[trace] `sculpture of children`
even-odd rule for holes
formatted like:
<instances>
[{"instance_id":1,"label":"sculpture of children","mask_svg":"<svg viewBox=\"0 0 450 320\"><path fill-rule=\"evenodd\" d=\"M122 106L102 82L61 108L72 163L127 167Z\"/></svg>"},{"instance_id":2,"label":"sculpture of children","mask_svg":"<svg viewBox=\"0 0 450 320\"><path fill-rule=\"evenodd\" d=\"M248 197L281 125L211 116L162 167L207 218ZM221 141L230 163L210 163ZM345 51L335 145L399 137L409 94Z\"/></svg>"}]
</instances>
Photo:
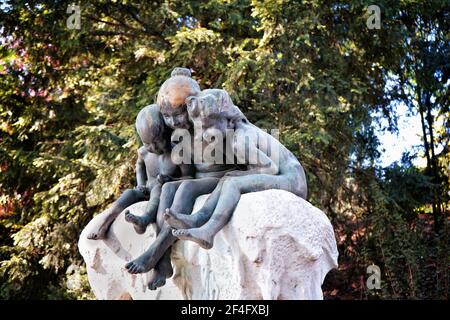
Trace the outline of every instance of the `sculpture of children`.
<instances>
[{"instance_id":1,"label":"sculpture of children","mask_svg":"<svg viewBox=\"0 0 450 320\"><path fill-rule=\"evenodd\" d=\"M180 239L194 241L207 250L213 246L214 236L226 225L239 201L241 194L272 189L279 189L291 192L305 199L307 194L307 185L304 170L294 155L276 139L241 117L239 109L235 106L225 90L215 91L215 95L208 92L188 99L187 108L190 118L194 123L199 122L205 135L211 130L220 130L225 138L227 128L235 130L233 148L235 155L241 163L248 163L248 171L235 171L227 173L199 211L191 215L185 215L170 211L165 217L167 222L175 229L172 234ZM270 156L274 149L278 151L278 161L273 161ZM248 155L255 155L253 164L248 162Z\"/></svg>"},{"instance_id":2,"label":"sculpture of children","mask_svg":"<svg viewBox=\"0 0 450 320\"><path fill-rule=\"evenodd\" d=\"M172 228L161 217L164 210L190 214L193 208L195 201L198 196L212 192L222 177L228 172L232 170L236 170L238 166L226 164L225 162L221 164L210 162L194 163L196 179L181 181L168 182L163 186L161 198L158 211L157 220L158 225L161 230L157 238L146 252L125 266L129 272L133 274L146 272L153 268L160 260L167 259L168 254L170 254L170 246L178 239L172 235ZM186 97L198 95L201 93L199 86L190 76L190 70L183 68L175 68L169 79L164 82L159 91L157 101L166 124L173 129L192 129L192 124L189 119L186 108ZM156 287L150 283L148 288L153 289Z\"/></svg>"},{"instance_id":3,"label":"sculpture of children","mask_svg":"<svg viewBox=\"0 0 450 320\"><path fill-rule=\"evenodd\" d=\"M158 106L154 104L146 107L141 110L136 119L136 129L144 146L138 149L138 158L136 164L136 174L137 186L133 189L128 189L124 192L120 196L107 211L97 230L87 235L88 239L97 240L104 239L111 224L120 213L126 208L132 204L141 201L149 200L146 207L145 214L140 218L129 213L125 216L128 221L133 223L135 228L138 233L143 233L148 224L156 220L156 216L162 184L167 177L182 177L192 175L191 166L187 165L177 165L172 162L170 154L170 131L164 124Z\"/></svg>"}]
</instances>

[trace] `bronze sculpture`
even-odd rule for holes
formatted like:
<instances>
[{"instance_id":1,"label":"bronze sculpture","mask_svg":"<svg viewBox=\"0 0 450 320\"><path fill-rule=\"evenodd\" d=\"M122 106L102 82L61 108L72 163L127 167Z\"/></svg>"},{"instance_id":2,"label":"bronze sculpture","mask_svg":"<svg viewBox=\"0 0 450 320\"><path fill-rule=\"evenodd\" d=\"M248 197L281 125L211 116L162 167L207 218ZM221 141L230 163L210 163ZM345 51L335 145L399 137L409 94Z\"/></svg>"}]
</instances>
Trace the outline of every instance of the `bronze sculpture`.
<instances>
[{"instance_id":1,"label":"bronze sculpture","mask_svg":"<svg viewBox=\"0 0 450 320\"><path fill-rule=\"evenodd\" d=\"M209 250L213 245L214 235L229 221L242 193L256 192L271 189L282 189L293 193L306 200L307 188L305 174L301 165L292 153L277 140L249 122L245 117L239 115L240 111L232 102L226 91L216 89L213 94L206 92L202 95L189 99L188 110L190 119L194 122L198 121L202 123L203 132L207 132L211 128L222 130L224 136L226 129L234 129L235 133L232 146L238 159L248 165L248 169L228 172L207 200L201 210L194 214L189 216L170 211L166 212L165 218L172 227L182 229L176 230L172 233L180 239L194 241L204 248ZM279 150L279 157L277 164L270 157L270 150ZM248 141L243 152L238 152L240 141ZM250 163L246 155L255 154L256 163ZM245 139L248 137L256 137L256 139ZM260 143L264 140L268 143Z\"/></svg>"},{"instance_id":2,"label":"bronze sculpture","mask_svg":"<svg viewBox=\"0 0 450 320\"><path fill-rule=\"evenodd\" d=\"M192 79L190 71L184 68L175 68L172 72L171 77L162 84L157 97L157 104L146 107L139 113L136 122L136 127L144 146L139 149L136 170L137 187L124 192L114 204L108 217L98 232L89 235L89 239L103 239L111 223L120 212L133 203L149 200L144 216L137 216L125 210L125 219L134 225L136 232L143 233L149 223L156 222L158 235L153 244L140 256L125 265L129 273L143 273L154 269L152 277L148 285L149 289L155 289L165 284L166 278L171 277L173 272L170 259L171 245L178 239L194 241L207 250L212 247L215 234L228 222L242 194L270 189L282 189L293 193L302 198L306 198L307 187L305 175L302 167L294 155L277 140L249 122L245 116L233 102L225 90L217 89L206 89L202 91L196 81ZM189 152L198 142L203 150L213 145L218 146L213 159L202 157L200 162L191 154L181 163L175 163L172 152L180 141L174 141L174 133L183 130L188 134L183 137L182 143L189 145ZM191 215L196 198L201 195L211 193L203 207L197 212ZM233 131L231 143L226 138L229 130ZM273 158L274 149L279 151L278 158ZM227 152L231 144L231 155Z\"/></svg>"},{"instance_id":3,"label":"bronze sculpture","mask_svg":"<svg viewBox=\"0 0 450 320\"><path fill-rule=\"evenodd\" d=\"M160 114L158 106L154 104L143 108L139 113L136 119L136 128L143 145L138 151L138 158L136 164L136 174L137 186L133 189L127 189L109 209L109 212L97 231L88 235L88 239L97 240L104 239L111 224L117 216L121 212L133 203L150 199L147 207L145 216L138 219L129 215L129 220L134 222L137 233L143 233L147 224L155 221L161 187L161 177L174 176L178 175L182 176L190 174L191 166L183 164L179 166L173 163L170 156L170 132L165 125Z\"/></svg>"}]
</instances>

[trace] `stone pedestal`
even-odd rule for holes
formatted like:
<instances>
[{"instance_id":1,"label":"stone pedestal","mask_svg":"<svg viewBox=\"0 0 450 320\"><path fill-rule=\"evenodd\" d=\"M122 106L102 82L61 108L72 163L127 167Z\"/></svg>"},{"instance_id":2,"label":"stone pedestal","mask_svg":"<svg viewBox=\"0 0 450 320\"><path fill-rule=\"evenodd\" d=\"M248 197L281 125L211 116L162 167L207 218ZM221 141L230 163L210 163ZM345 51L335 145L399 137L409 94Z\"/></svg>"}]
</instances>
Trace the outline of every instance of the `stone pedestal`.
<instances>
[{"instance_id":1,"label":"stone pedestal","mask_svg":"<svg viewBox=\"0 0 450 320\"><path fill-rule=\"evenodd\" d=\"M272 299L323 299L321 286L326 275L332 268L336 268L338 255L334 232L329 220L323 212L306 201L288 192L280 190L268 190L243 195L228 225L216 236L213 249L205 250L194 243L187 241L179 241L175 244L172 257L175 273L165 286L153 292L147 288L148 279L151 273L135 275L129 274L124 267L127 262L137 257L149 247L155 236L154 226L149 226L145 234L140 235L135 232L132 225L125 221L122 212L111 226L107 240L87 240L86 236L99 220L102 214L95 217L82 232L79 242L79 248L87 266L89 281L97 299ZM127 208L134 214L142 214L145 207L145 202L139 202ZM198 210L205 201L207 196L202 196L197 199L194 211Z\"/></svg>"}]
</instances>

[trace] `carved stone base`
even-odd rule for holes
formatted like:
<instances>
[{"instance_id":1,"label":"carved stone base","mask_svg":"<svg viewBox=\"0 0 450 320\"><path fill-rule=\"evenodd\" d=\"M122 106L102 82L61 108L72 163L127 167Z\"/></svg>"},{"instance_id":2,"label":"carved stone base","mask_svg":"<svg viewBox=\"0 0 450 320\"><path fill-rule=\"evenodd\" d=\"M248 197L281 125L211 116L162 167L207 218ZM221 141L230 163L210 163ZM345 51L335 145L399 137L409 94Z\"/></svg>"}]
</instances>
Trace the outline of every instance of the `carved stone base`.
<instances>
[{"instance_id":1,"label":"carved stone base","mask_svg":"<svg viewBox=\"0 0 450 320\"><path fill-rule=\"evenodd\" d=\"M216 236L213 249L205 250L194 243L187 241L177 241L171 254L175 273L165 286L153 292L147 288L148 279L151 273L135 275L129 274L124 267L126 263L140 255L152 242L155 236L154 226L149 226L145 234L137 234L130 223L126 222L122 212L111 227L107 240L89 240L85 237L100 218L101 214L95 217L82 232L79 242L79 249L87 265L89 281L97 299L323 299L321 286L326 275L332 268L336 268L338 255L333 227L324 213L306 201L288 192L280 190L270 190L243 195L229 224ZM134 214L142 214L146 203L140 202L127 208ZM194 211L198 210L206 199L206 195L197 199Z\"/></svg>"}]
</instances>

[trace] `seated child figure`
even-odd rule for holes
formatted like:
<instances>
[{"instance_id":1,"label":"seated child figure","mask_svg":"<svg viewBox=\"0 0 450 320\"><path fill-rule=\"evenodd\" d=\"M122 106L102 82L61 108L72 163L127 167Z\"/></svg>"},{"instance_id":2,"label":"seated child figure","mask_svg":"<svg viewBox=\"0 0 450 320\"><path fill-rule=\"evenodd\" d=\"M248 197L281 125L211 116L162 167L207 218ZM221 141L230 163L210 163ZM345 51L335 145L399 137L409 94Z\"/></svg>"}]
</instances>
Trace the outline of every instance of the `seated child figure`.
<instances>
[{"instance_id":1,"label":"seated child figure","mask_svg":"<svg viewBox=\"0 0 450 320\"><path fill-rule=\"evenodd\" d=\"M168 212L165 217L166 221L174 228L173 235L180 239L194 241L204 248L209 250L213 245L214 236L228 223L240 199L241 194L272 189L279 189L291 192L306 200L307 188L306 177L302 166L294 155L276 139L248 121L234 104L226 91L217 89L204 90L200 95L189 98L187 108L190 118L194 124L199 122L203 132L199 134L208 135L217 130L221 131L224 138L227 129L234 129L234 134L232 150L239 163L246 163L248 170L227 172L199 211L191 215L186 215L175 212ZM252 161L249 160L252 154L254 156Z\"/></svg>"},{"instance_id":2,"label":"seated child figure","mask_svg":"<svg viewBox=\"0 0 450 320\"><path fill-rule=\"evenodd\" d=\"M108 230L111 224L120 213L129 206L137 202L149 200L143 216L136 216L126 211L126 221L133 223L135 230L139 233L144 233L148 224L156 221L156 215L158 207L162 184L170 179L178 177L187 177L191 172L191 166L187 165L176 165L171 161L170 135L170 131L165 125L160 113L159 107L155 104L144 107L138 114L136 120L136 128L143 145L138 151L138 158L136 164L136 174L137 186L133 189L128 189L122 193L118 200L105 212L97 230L88 234L88 239L96 240L105 239Z\"/></svg>"},{"instance_id":3,"label":"seated child figure","mask_svg":"<svg viewBox=\"0 0 450 320\"><path fill-rule=\"evenodd\" d=\"M209 159L203 157L199 163L194 160L195 179L168 182L163 186L157 216L157 224L160 231L157 238L145 252L125 266L129 273L134 274L147 272L153 268L157 269L160 262L170 260L170 248L177 238L172 235L172 228L165 222L166 216L172 211L189 215L193 208L195 201L198 196L212 192L220 180L227 172L239 169L239 167L226 161L226 155L220 152L215 155L223 160L216 162L216 157ZM188 145L192 143L193 128L186 107L186 98L202 94L197 82L191 78L190 70L183 68L174 68L170 78L165 81L159 90L157 102L160 107L166 125L175 130L174 133L182 131L189 133L188 137L183 137L182 144L188 141ZM199 140L202 147L201 153L209 145L210 141L206 139L195 139ZM163 283L161 277L159 283L150 281L149 289L154 289ZM210 88L204 91L210 92Z\"/></svg>"}]
</instances>

